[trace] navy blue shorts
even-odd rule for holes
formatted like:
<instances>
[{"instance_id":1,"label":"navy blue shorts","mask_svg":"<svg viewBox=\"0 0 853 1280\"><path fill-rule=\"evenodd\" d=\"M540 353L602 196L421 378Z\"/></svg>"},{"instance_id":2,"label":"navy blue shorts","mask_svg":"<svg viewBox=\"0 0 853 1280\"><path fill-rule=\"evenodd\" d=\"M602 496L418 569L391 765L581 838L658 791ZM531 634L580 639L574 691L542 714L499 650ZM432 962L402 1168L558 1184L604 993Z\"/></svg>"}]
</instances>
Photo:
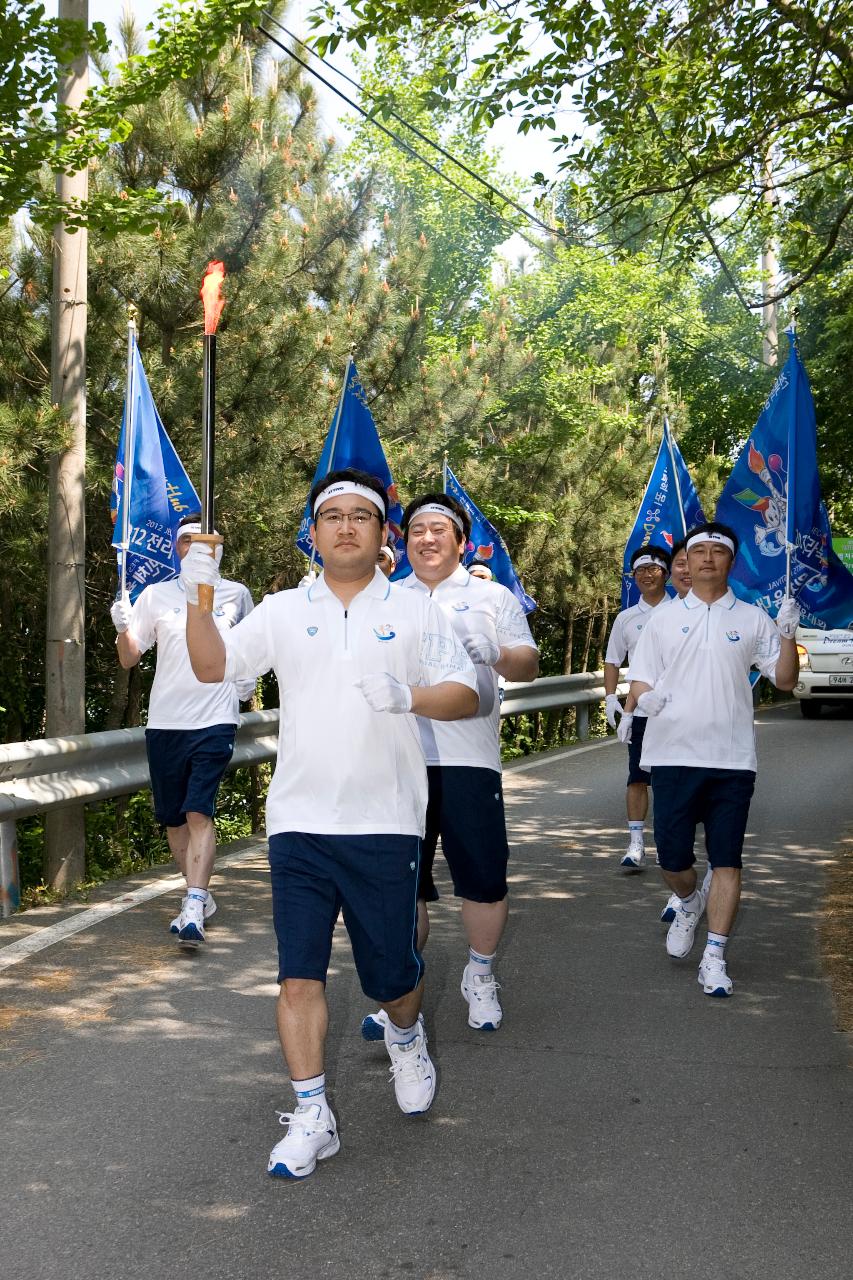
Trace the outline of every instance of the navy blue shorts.
<instances>
[{"instance_id":1,"label":"navy blue shorts","mask_svg":"<svg viewBox=\"0 0 853 1280\"><path fill-rule=\"evenodd\" d=\"M695 863L694 847L697 823L704 824L707 855L711 867L738 868L742 867L742 850L756 774L751 771L681 766L654 766L651 772L654 801L654 834L659 866L671 872L685 871Z\"/></svg>"},{"instance_id":2,"label":"navy blue shorts","mask_svg":"<svg viewBox=\"0 0 853 1280\"><path fill-rule=\"evenodd\" d=\"M334 927L340 910L349 935L357 971L365 996L380 1003L393 1001L413 991L424 973L424 962L416 948L417 892L420 839L409 835L323 835L289 832L270 835L269 846L274 923L279 954L279 982L292 977L326 982Z\"/></svg>"},{"instance_id":3,"label":"navy blue shorts","mask_svg":"<svg viewBox=\"0 0 853 1280\"><path fill-rule=\"evenodd\" d=\"M651 783L651 774L640 767L643 740L647 723L647 717L634 715L631 728L631 740L628 746L628 755L629 767L627 785L641 783L647 786Z\"/></svg>"},{"instance_id":4,"label":"navy blue shorts","mask_svg":"<svg viewBox=\"0 0 853 1280\"><path fill-rule=\"evenodd\" d=\"M439 835L454 885L454 895L473 902L489 903L502 901L508 892L506 876L509 856L500 773L490 769L464 766L429 766L427 771L429 794L418 897L426 901L435 901L440 897L433 880L432 871Z\"/></svg>"},{"instance_id":5,"label":"navy blue shorts","mask_svg":"<svg viewBox=\"0 0 853 1280\"><path fill-rule=\"evenodd\" d=\"M156 818L159 823L169 827L184 826L187 812L194 812L213 817L216 797L221 779L232 758L237 727L231 723L191 730L146 729L145 738Z\"/></svg>"}]
</instances>

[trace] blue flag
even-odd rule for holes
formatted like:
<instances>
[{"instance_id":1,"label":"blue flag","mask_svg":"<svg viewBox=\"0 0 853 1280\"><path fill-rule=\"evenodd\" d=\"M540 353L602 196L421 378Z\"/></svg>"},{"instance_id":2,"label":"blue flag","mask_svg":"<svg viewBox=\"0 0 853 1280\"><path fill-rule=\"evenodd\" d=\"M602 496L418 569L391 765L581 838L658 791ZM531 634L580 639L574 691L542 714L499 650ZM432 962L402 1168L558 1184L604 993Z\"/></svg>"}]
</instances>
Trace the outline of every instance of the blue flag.
<instances>
[{"instance_id":1,"label":"blue flag","mask_svg":"<svg viewBox=\"0 0 853 1280\"><path fill-rule=\"evenodd\" d=\"M510 590L517 598L526 614L533 612L537 606L535 600L526 593L514 568L505 545L498 532L475 505L450 468L445 466L444 491L458 501L467 511L472 523L471 536L464 558L466 562L475 556L488 564L496 580Z\"/></svg>"},{"instance_id":2,"label":"blue flag","mask_svg":"<svg viewBox=\"0 0 853 1280\"><path fill-rule=\"evenodd\" d=\"M621 607L625 609L639 602L640 594L630 570L631 555L638 548L656 544L671 552L674 543L684 537L687 530L705 521L699 498L685 462L665 419L661 442L652 472L624 551Z\"/></svg>"},{"instance_id":3,"label":"blue flag","mask_svg":"<svg viewBox=\"0 0 853 1280\"><path fill-rule=\"evenodd\" d=\"M827 629L853 627L853 577L833 551L827 512L821 500L817 463L816 421L810 383L791 334L790 354L766 401L754 429L734 467L719 499L716 518L735 529L741 544L730 577L730 586L740 598L758 605L774 617L786 590L786 550L791 545L791 591L803 612L803 625Z\"/></svg>"},{"instance_id":4,"label":"blue flag","mask_svg":"<svg viewBox=\"0 0 853 1280\"><path fill-rule=\"evenodd\" d=\"M182 516L201 508L198 496L165 430L151 395L135 339L133 339L133 455L129 473L126 452L128 403L124 407L110 502L111 516L114 526L112 544L122 557L123 512L128 478L130 494L130 523L125 576L131 601L135 600L146 585L174 578L180 570L175 548L176 532Z\"/></svg>"},{"instance_id":5,"label":"blue flag","mask_svg":"<svg viewBox=\"0 0 853 1280\"><path fill-rule=\"evenodd\" d=\"M330 427L311 486L332 471L347 468L357 468L377 478L385 487L388 498L389 537L393 542L398 564L392 576L395 580L410 572L401 531L403 509L369 408L354 363L350 360L341 403ZM306 556L311 557L313 547L308 533L313 516L307 500L295 543ZM320 556L315 554L315 560L322 565Z\"/></svg>"}]
</instances>

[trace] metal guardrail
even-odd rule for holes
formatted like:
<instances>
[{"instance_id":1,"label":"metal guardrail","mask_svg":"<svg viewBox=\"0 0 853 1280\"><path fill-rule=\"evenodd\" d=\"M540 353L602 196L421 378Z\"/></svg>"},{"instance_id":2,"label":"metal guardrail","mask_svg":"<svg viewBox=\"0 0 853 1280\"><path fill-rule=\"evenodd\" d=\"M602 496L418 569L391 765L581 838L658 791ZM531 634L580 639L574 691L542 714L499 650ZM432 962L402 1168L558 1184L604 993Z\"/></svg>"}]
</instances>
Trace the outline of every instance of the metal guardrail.
<instances>
[{"instance_id":1,"label":"metal guardrail","mask_svg":"<svg viewBox=\"0 0 853 1280\"><path fill-rule=\"evenodd\" d=\"M0 912L5 916L17 909L20 899L15 822L51 809L89 803L139 791L151 786L142 727L0 745ZM577 736L584 740L588 735L589 706L604 699L603 672L586 672L572 675L541 678L533 682L505 685L501 707L501 717L572 707L577 707ZM250 712L241 717L234 753L228 770L275 759L279 722L279 709Z\"/></svg>"}]
</instances>

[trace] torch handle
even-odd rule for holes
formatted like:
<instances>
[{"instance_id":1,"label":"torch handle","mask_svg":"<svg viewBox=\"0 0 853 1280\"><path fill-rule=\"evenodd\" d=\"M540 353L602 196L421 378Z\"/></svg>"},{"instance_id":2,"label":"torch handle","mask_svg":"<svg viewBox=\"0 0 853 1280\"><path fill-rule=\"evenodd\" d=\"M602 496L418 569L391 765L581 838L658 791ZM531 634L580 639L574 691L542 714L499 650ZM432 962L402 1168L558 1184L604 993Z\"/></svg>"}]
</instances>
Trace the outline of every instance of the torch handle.
<instances>
[{"instance_id":1,"label":"torch handle","mask_svg":"<svg viewBox=\"0 0 853 1280\"><path fill-rule=\"evenodd\" d=\"M209 614L213 613L214 595L214 588L210 584L200 583L198 587L198 603L200 611L204 614ZM195 533L191 535L191 542L203 543L211 547L211 555L216 546L223 544L224 540L220 534Z\"/></svg>"}]
</instances>

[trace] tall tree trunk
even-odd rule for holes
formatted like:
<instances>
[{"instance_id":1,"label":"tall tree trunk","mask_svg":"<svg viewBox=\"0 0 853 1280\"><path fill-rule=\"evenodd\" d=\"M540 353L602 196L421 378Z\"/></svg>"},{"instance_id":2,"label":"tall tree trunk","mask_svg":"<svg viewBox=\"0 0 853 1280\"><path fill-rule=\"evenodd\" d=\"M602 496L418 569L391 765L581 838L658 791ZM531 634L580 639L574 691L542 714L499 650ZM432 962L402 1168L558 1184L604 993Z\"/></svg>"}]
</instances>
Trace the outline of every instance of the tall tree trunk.
<instances>
[{"instance_id":1,"label":"tall tree trunk","mask_svg":"<svg viewBox=\"0 0 853 1280\"><path fill-rule=\"evenodd\" d=\"M87 236L85 228L70 234L63 223L54 227L51 367L53 403L59 406L67 418L72 436L68 449L50 459L46 675L46 734L51 737L85 732L85 500ZM80 806L46 814L44 868L46 882L56 888L69 888L83 879L85 872L85 810ZM68 65L58 87L58 105L78 108L88 88L88 57L85 52ZM85 201L88 194L88 172L85 168L77 173L57 175L57 196L64 201ZM88 28L88 0L59 0L58 19L80 22Z\"/></svg>"},{"instance_id":2,"label":"tall tree trunk","mask_svg":"<svg viewBox=\"0 0 853 1280\"><path fill-rule=\"evenodd\" d=\"M584 672L588 670L588 663L594 626L595 616L594 612L591 608L587 623L584 639L582 658L580 666L580 670Z\"/></svg>"}]
</instances>

